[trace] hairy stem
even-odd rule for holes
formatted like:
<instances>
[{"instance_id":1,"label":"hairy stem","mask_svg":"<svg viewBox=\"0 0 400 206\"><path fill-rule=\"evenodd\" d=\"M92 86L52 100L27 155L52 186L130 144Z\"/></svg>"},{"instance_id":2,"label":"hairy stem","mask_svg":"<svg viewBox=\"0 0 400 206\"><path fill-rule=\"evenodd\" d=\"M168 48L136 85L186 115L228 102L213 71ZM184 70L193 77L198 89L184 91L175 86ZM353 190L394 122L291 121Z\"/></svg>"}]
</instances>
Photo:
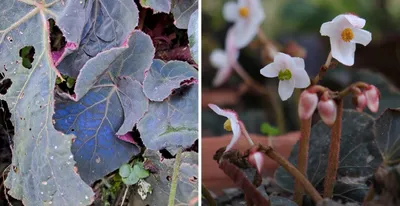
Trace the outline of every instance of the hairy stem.
<instances>
[{"instance_id":1,"label":"hairy stem","mask_svg":"<svg viewBox=\"0 0 400 206\"><path fill-rule=\"evenodd\" d=\"M217 205L214 199L208 189L202 184L202 196L206 199L209 206L215 206Z\"/></svg>"},{"instance_id":2,"label":"hairy stem","mask_svg":"<svg viewBox=\"0 0 400 206\"><path fill-rule=\"evenodd\" d=\"M324 65L322 66L321 67L319 72L316 76L312 81L312 85L314 85L318 84L319 80L323 79L322 78L325 74L329 68L331 64L332 57L332 53L330 52L328 55L327 59Z\"/></svg>"},{"instance_id":3,"label":"hairy stem","mask_svg":"<svg viewBox=\"0 0 400 206\"><path fill-rule=\"evenodd\" d=\"M299 149L298 162L297 160L298 165L298 169L306 178L307 176L307 163L308 159L309 143L310 138L311 122L311 118L305 120L301 120L301 124L300 127L301 133ZM294 201L300 206L302 205L303 201L304 192L304 188L301 183L298 179L296 179L295 184Z\"/></svg>"},{"instance_id":4,"label":"hairy stem","mask_svg":"<svg viewBox=\"0 0 400 206\"><path fill-rule=\"evenodd\" d=\"M322 200L322 198L318 192L302 173L292 164L286 159L281 155L275 151L272 147L268 146L263 147L265 146L260 145L258 150L264 153L269 157L275 161L287 171L297 180L301 183L305 190L311 197L315 203L316 203Z\"/></svg>"},{"instance_id":5,"label":"hairy stem","mask_svg":"<svg viewBox=\"0 0 400 206\"><path fill-rule=\"evenodd\" d=\"M324 65L326 68L329 68L331 63L332 57L332 52L329 52L327 59Z\"/></svg>"},{"instance_id":6,"label":"hairy stem","mask_svg":"<svg viewBox=\"0 0 400 206\"><path fill-rule=\"evenodd\" d=\"M254 143L251 138L246 128L243 123L244 122L239 121L239 124L242 132L245 136L248 142L251 147L254 146Z\"/></svg>"},{"instance_id":7,"label":"hairy stem","mask_svg":"<svg viewBox=\"0 0 400 206\"><path fill-rule=\"evenodd\" d=\"M331 131L331 136L329 153L328 160L328 166L327 166L325 179L324 186L324 198L331 198L333 194L334 184L336 180L336 177L338 168L339 160L340 146L340 142L342 126L343 101L340 97L337 101L337 117Z\"/></svg>"},{"instance_id":8,"label":"hairy stem","mask_svg":"<svg viewBox=\"0 0 400 206\"><path fill-rule=\"evenodd\" d=\"M173 174L171 186L169 197L169 201L168 206L174 206L175 197L176 193L177 181L179 172L181 157L182 150L183 149L179 148L175 158L175 160Z\"/></svg>"}]
</instances>

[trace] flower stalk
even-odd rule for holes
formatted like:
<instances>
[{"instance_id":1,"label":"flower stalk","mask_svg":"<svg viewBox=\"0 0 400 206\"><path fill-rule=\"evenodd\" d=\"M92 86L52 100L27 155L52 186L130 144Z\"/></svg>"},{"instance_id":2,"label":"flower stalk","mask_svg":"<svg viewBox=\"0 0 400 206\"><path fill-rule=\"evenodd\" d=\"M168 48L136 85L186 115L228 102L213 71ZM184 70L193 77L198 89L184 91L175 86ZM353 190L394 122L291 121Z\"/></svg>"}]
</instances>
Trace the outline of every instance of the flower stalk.
<instances>
[{"instance_id":1,"label":"flower stalk","mask_svg":"<svg viewBox=\"0 0 400 206\"><path fill-rule=\"evenodd\" d=\"M305 190L310 196L315 203L316 203L322 200L322 198L318 192L302 173L292 164L281 155L275 151L272 147L259 145L258 151L262 152L269 157L275 161L287 171L297 180L301 183Z\"/></svg>"},{"instance_id":2,"label":"flower stalk","mask_svg":"<svg viewBox=\"0 0 400 206\"><path fill-rule=\"evenodd\" d=\"M340 141L342 129L342 120L343 106L343 102L342 98L338 98L336 102L337 102L337 114L335 123L334 123L331 131L330 150L329 148L328 165L326 171L326 173L324 185L324 198L332 198L334 186L336 179L339 161L340 145Z\"/></svg>"},{"instance_id":3,"label":"flower stalk","mask_svg":"<svg viewBox=\"0 0 400 206\"><path fill-rule=\"evenodd\" d=\"M301 129L301 135L299 148L298 161L298 169L306 178L307 176L307 166L309 146L310 137L311 125L311 118L307 118L309 119L301 120L300 131ZM294 201L300 206L302 205L303 201L304 192L304 188L300 180L296 179L295 184Z\"/></svg>"}]
</instances>

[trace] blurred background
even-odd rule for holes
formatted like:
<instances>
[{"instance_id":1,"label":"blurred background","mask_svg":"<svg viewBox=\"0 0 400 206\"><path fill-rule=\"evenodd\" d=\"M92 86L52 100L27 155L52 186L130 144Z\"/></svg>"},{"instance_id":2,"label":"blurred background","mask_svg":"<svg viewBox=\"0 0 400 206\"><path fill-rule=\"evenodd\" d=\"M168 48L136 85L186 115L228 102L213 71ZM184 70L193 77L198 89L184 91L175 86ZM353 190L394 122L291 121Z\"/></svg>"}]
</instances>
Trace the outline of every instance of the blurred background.
<instances>
[{"instance_id":1,"label":"blurred background","mask_svg":"<svg viewBox=\"0 0 400 206\"><path fill-rule=\"evenodd\" d=\"M261 27L267 38L272 43L282 52L305 59L306 70L311 79L317 74L320 68L325 62L330 49L329 38L321 36L319 32L322 23L330 21L339 14L346 13L353 13L367 20L364 29L372 32L372 42L367 46L357 45L354 66L349 67L339 64L328 72L320 83L330 89L339 91L354 82L359 81L375 84L381 90L380 112L371 115L378 116L387 108L395 108L400 107L400 95L397 90L400 86L400 0L261 0L266 17ZM233 24L227 23L223 18L221 10L226 0L202 0L202 117L203 183L211 190L218 193L224 188L232 186L231 182L217 169L217 164L212 160L212 156L218 148L225 146L229 142L231 135L223 129L224 118L217 115L207 108L207 103L213 103L223 108L229 108L238 112L240 119L244 122L250 134L255 135L257 141L267 144L272 142L278 151L285 155L289 155L291 148L298 138L299 121L297 115L297 103L300 92L298 89L289 100L282 102L277 93L278 79L264 78L259 72L262 67L269 63L271 59L265 58L261 43L256 37L250 45L240 51L240 55L238 61L255 82L264 88L267 94L263 94L245 84L243 80L233 71L228 81L220 87L213 87L212 82L217 70L210 65L209 58L211 52L215 49L219 48L223 49L227 30ZM266 174L271 175L277 165L266 163ZM354 108L350 97L345 100L345 108ZM243 149L247 149L248 145L244 141L237 146ZM313 124L319 120L319 116L314 113Z\"/></svg>"}]
</instances>

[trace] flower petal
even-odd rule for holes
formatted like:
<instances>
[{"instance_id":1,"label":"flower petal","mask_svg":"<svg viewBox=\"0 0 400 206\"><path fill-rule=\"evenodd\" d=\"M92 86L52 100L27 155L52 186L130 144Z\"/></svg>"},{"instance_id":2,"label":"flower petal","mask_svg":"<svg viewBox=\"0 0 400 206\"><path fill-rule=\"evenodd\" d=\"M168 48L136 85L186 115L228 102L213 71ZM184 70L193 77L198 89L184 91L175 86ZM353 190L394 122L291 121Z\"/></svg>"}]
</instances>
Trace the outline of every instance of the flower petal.
<instances>
[{"instance_id":1,"label":"flower petal","mask_svg":"<svg viewBox=\"0 0 400 206\"><path fill-rule=\"evenodd\" d=\"M210 62L212 66L219 69L228 67L228 62L226 53L222 50L220 49L215 49L217 50L213 50L210 55Z\"/></svg>"},{"instance_id":2,"label":"flower petal","mask_svg":"<svg viewBox=\"0 0 400 206\"><path fill-rule=\"evenodd\" d=\"M280 65L274 62L272 63L271 63L267 65L263 68L260 71L260 72L263 76L271 78L276 77L278 76L279 72L281 69Z\"/></svg>"},{"instance_id":3,"label":"flower petal","mask_svg":"<svg viewBox=\"0 0 400 206\"><path fill-rule=\"evenodd\" d=\"M284 53L278 52L274 57L274 63L276 63L281 66L281 69L288 69L295 68L293 59L292 58L290 55Z\"/></svg>"},{"instance_id":4,"label":"flower petal","mask_svg":"<svg viewBox=\"0 0 400 206\"><path fill-rule=\"evenodd\" d=\"M225 49L226 51L228 64L233 65L237 60L239 56L239 50L236 46L235 42L236 38L236 36L233 29L229 29L227 33L227 36L225 42Z\"/></svg>"},{"instance_id":5,"label":"flower petal","mask_svg":"<svg viewBox=\"0 0 400 206\"><path fill-rule=\"evenodd\" d=\"M221 116L223 116L227 117L230 121L233 134L232 140L231 141L228 145L226 149L226 151L227 151L232 148L235 143L237 142L241 135L241 131L237 114L233 111L229 110L224 110L218 107L217 105L213 104L208 104L209 108L210 108L216 113Z\"/></svg>"},{"instance_id":6,"label":"flower petal","mask_svg":"<svg viewBox=\"0 0 400 206\"><path fill-rule=\"evenodd\" d=\"M361 44L365 46L369 44L371 42L372 38L372 36L370 32L359 28L353 28L352 30L354 34L354 38L353 38L352 42Z\"/></svg>"},{"instance_id":7,"label":"flower petal","mask_svg":"<svg viewBox=\"0 0 400 206\"><path fill-rule=\"evenodd\" d=\"M221 116L223 116L227 117L229 112L229 111L224 110L218 107L217 105L213 104L208 104L209 108L211 109L217 114Z\"/></svg>"},{"instance_id":8,"label":"flower petal","mask_svg":"<svg viewBox=\"0 0 400 206\"><path fill-rule=\"evenodd\" d=\"M322 36L329 36L329 37L333 36L338 33L338 27L337 23L333 22L325 22L327 23L323 23L320 29L320 32Z\"/></svg>"},{"instance_id":9,"label":"flower petal","mask_svg":"<svg viewBox=\"0 0 400 206\"><path fill-rule=\"evenodd\" d=\"M257 25L260 25L265 18L265 13L261 4L259 0L250 0L252 1L247 1L249 2L250 14L251 15L250 17L252 22Z\"/></svg>"},{"instance_id":10,"label":"flower petal","mask_svg":"<svg viewBox=\"0 0 400 206\"><path fill-rule=\"evenodd\" d=\"M259 24L256 24L248 19L239 18L236 22L234 26L234 30L237 37L235 43L236 47L240 49L245 47L253 40L257 33L259 28Z\"/></svg>"},{"instance_id":11,"label":"flower petal","mask_svg":"<svg viewBox=\"0 0 400 206\"><path fill-rule=\"evenodd\" d=\"M344 14L343 16L346 18L351 25L357 28L363 28L365 26L366 22L366 20L359 17L353 14Z\"/></svg>"},{"instance_id":12,"label":"flower petal","mask_svg":"<svg viewBox=\"0 0 400 206\"><path fill-rule=\"evenodd\" d=\"M224 4L222 13L226 21L234 22L235 21L239 18L238 12L239 8L237 3L235 2L228 2Z\"/></svg>"},{"instance_id":13,"label":"flower petal","mask_svg":"<svg viewBox=\"0 0 400 206\"><path fill-rule=\"evenodd\" d=\"M290 98L293 93L294 87L294 82L292 78L291 80L289 80L279 81L279 85L278 90L279 95L282 100L283 101L288 100L286 99Z\"/></svg>"},{"instance_id":14,"label":"flower petal","mask_svg":"<svg viewBox=\"0 0 400 206\"><path fill-rule=\"evenodd\" d=\"M292 59L294 62L296 70L305 70L305 63L303 58L296 57L292 57Z\"/></svg>"},{"instance_id":15,"label":"flower petal","mask_svg":"<svg viewBox=\"0 0 400 206\"><path fill-rule=\"evenodd\" d=\"M304 69L301 69L294 72L293 73L293 77L295 84L295 88L305 88L309 86L310 84L310 79L307 73Z\"/></svg>"},{"instance_id":16,"label":"flower petal","mask_svg":"<svg viewBox=\"0 0 400 206\"><path fill-rule=\"evenodd\" d=\"M231 122L231 126L233 134L231 141L226 148L225 152L226 151L230 150L239 139L241 135L241 131L239 123L239 121L236 114L234 115L236 116L231 116L231 118L229 118L230 122Z\"/></svg>"},{"instance_id":17,"label":"flower petal","mask_svg":"<svg viewBox=\"0 0 400 206\"><path fill-rule=\"evenodd\" d=\"M349 42L345 42L341 39L334 38L330 38L331 48L332 52L332 56L336 59L343 64L348 66L352 66L354 63L354 53L356 48L355 47L355 43Z\"/></svg>"},{"instance_id":18,"label":"flower petal","mask_svg":"<svg viewBox=\"0 0 400 206\"><path fill-rule=\"evenodd\" d=\"M229 78L232 71L231 67L225 67L227 68L222 68L217 71L217 73L214 78L213 82L213 86L216 87L220 86L226 82Z\"/></svg>"}]
</instances>

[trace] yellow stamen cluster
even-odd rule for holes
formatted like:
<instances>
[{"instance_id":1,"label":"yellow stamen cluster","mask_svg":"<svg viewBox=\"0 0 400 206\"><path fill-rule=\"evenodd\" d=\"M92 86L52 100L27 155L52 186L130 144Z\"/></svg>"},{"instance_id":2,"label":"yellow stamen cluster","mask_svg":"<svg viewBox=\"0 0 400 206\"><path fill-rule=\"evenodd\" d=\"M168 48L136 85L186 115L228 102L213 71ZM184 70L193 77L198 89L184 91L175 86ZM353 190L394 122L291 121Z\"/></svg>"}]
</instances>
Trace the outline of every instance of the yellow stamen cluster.
<instances>
[{"instance_id":1,"label":"yellow stamen cluster","mask_svg":"<svg viewBox=\"0 0 400 206\"><path fill-rule=\"evenodd\" d=\"M227 131L232 131L231 123L229 119L227 119L224 124L224 129Z\"/></svg>"},{"instance_id":2,"label":"yellow stamen cluster","mask_svg":"<svg viewBox=\"0 0 400 206\"><path fill-rule=\"evenodd\" d=\"M347 28L343 30L341 34L341 36L342 40L346 42L350 42L354 37L354 33L353 32L350 28Z\"/></svg>"},{"instance_id":3,"label":"yellow stamen cluster","mask_svg":"<svg viewBox=\"0 0 400 206\"><path fill-rule=\"evenodd\" d=\"M249 15L249 9L246 7L240 7L239 10L239 15L244 18L247 18Z\"/></svg>"},{"instance_id":4,"label":"yellow stamen cluster","mask_svg":"<svg viewBox=\"0 0 400 206\"><path fill-rule=\"evenodd\" d=\"M290 70L288 69L284 69L286 70L280 70L278 74L278 79L282 81L285 80L290 80L292 78L292 74Z\"/></svg>"}]
</instances>

